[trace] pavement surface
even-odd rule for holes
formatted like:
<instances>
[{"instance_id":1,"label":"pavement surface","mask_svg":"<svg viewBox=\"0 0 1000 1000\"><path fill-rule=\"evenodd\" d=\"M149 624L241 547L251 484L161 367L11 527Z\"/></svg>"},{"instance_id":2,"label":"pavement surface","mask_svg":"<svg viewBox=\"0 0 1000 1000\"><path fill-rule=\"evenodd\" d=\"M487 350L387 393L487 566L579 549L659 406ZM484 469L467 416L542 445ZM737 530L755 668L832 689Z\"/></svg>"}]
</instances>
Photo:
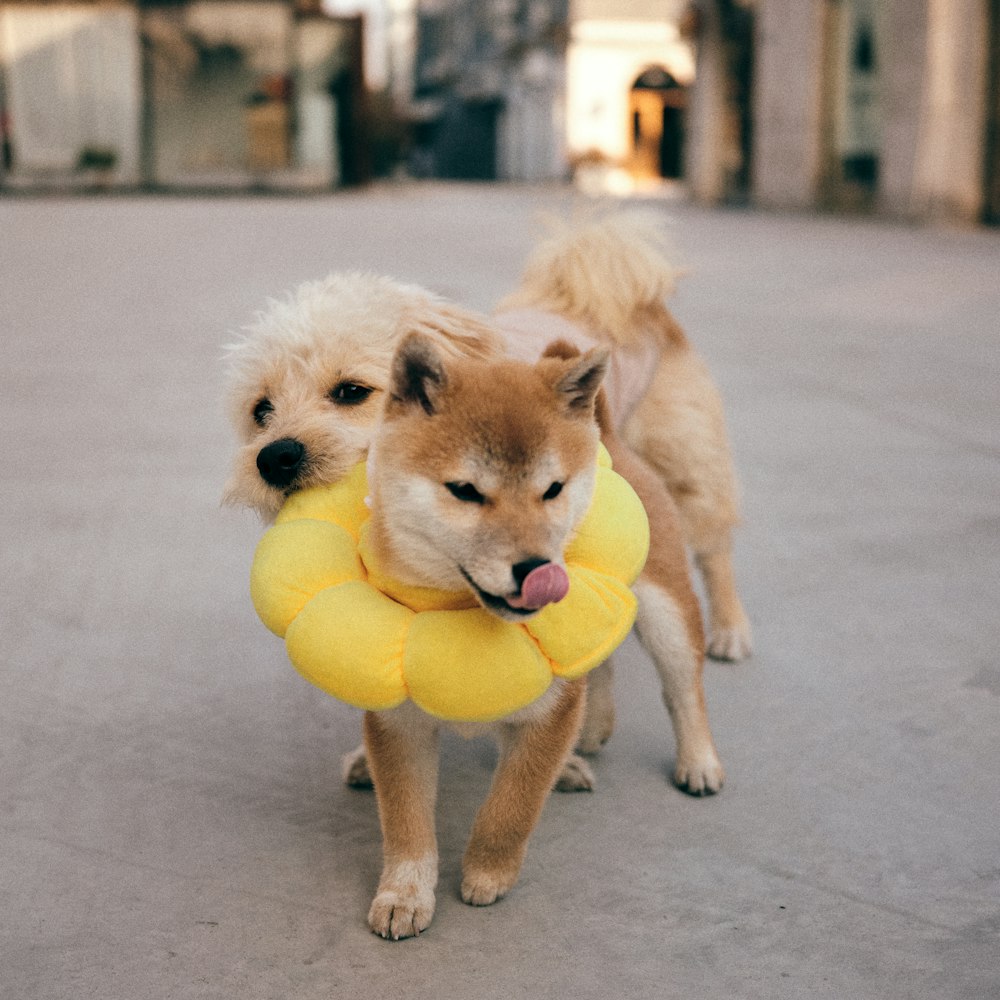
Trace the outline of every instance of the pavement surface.
<instances>
[{"instance_id":1,"label":"pavement surface","mask_svg":"<svg viewBox=\"0 0 1000 1000\"><path fill-rule=\"evenodd\" d=\"M334 268L372 268L487 309L512 283L535 232L535 213L569 204L560 188L411 186L311 199L10 199L0 202L0 420L4 429L0 545L0 992L4 1000L491 998L769 1000L773 998L1000 998L1000 665L997 658L1000 557L1000 232L917 229L883 222L710 210L659 200L687 274L673 305L722 387L746 503L736 565L757 641L751 661L705 669L710 716L729 780L720 796L692 800L670 785L674 742L649 661L631 638L618 659L618 732L596 762L595 793L553 796L535 833L519 886L497 906L473 910L458 899L460 853L494 761L489 744L445 739L439 812L442 871L436 920L420 939L390 944L370 935L363 920L379 873L380 843L373 795L341 786L338 757L357 743L360 717L301 680L250 607L246 575L260 527L251 515L218 505L232 446L220 403L221 348L267 298Z\"/></svg>"}]
</instances>

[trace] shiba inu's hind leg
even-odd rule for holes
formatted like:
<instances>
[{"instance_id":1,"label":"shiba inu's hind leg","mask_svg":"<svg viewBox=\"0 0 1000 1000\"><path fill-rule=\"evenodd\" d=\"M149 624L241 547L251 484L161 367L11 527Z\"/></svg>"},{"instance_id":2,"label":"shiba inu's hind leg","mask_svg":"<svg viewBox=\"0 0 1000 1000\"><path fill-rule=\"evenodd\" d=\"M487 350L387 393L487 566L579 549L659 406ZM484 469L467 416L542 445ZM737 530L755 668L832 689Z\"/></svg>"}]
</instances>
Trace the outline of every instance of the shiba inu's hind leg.
<instances>
[{"instance_id":1,"label":"shiba inu's hind leg","mask_svg":"<svg viewBox=\"0 0 1000 1000\"><path fill-rule=\"evenodd\" d=\"M703 657L700 649L690 641L678 604L666 588L653 579L644 576L633 588L639 603L637 627L641 640L653 659L661 680L663 697L674 727L677 752L674 780L679 787L693 795L712 794L722 789L724 772L713 743L708 721L702 682Z\"/></svg>"},{"instance_id":2,"label":"shiba inu's hind leg","mask_svg":"<svg viewBox=\"0 0 1000 1000\"><path fill-rule=\"evenodd\" d=\"M740 520L737 482L726 432L722 401L704 363L691 350L679 329L664 309L663 328L676 331L671 346L662 356L652 385L624 432L625 439L656 475L674 499L682 533L703 578L708 607L707 654L715 659L738 661L750 656L752 643L750 623L739 598L732 560L732 534Z\"/></svg>"},{"instance_id":3,"label":"shiba inu's hind leg","mask_svg":"<svg viewBox=\"0 0 1000 1000\"><path fill-rule=\"evenodd\" d=\"M526 722L502 724L500 756L490 791L476 817L463 863L462 899L471 905L488 905L505 895L516 882L525 854L529 837L537 822L550 791L578 735L585 705L586 687L584 680L565 683L555 703L541 715Z\"/></svg>"},{"instance_id":4,"label":"shiba inu's hind leg","mask_svg":"<svg viewBox=\"0 0 1000 1000\"><path fill-rule=\"evenodd\" d=\"M636 624L639 637L652 658L661 680L663 697L674 727L677 750L674 778L679 787L693 794L710 794L719 791L725 777L710 733L703 689L704 637L699 606L692 587L675 504L655 473L644 461L611 436L604 437L616 470L628 480L644 504L650 522L650 551L644 571L633 588L639 604Z\"/></svg>"},{"instance_id":5,"label":"shiba inu's hind leg","mask_svg":"<svg viewBox=\"0 0 1000 1000\"><path fill-rule=\"evenodd\" d=\"M710 616L707 654L714 659L735 662L745 659L751 652L751 627L738 595L732 561L732 547L730 537L726 532L719 547L708 550L694 550L695 561L704 581Z\"/></svg>"},{"instance_id":6,"label":"shiba inu's hind leg","mask_svg":"<svg viewBox=\"0 0 1000 1000\"><path fill-rule=\"evenodd\" d=\"M369 910L368 921L370 929L384 938L400 939L417 935L429 925L434 914L438 864L434 814L436 798L438 753L436 724L410 705L387 713L365 713L364 731L368 765L375 788L383 837L383 869L377 892Z\"/></svg>"}]
</instances>

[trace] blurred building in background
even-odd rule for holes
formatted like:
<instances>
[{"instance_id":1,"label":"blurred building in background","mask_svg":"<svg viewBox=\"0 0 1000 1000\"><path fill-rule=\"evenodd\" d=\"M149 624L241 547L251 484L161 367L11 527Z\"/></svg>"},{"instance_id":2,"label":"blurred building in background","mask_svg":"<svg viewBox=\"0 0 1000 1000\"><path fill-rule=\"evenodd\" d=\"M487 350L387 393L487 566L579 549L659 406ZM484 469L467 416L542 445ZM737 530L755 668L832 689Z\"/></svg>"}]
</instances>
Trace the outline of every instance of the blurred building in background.
<instances>
[{"instance_id":1,"label":"blurred building in background","mask_svg":"<svg viewBox=\"0 0 1000 1000\"><path fill-rule=\"evenodd\" d=\"M696 79L688 125L693 140L688 159L688 182L694 195L707 200L746 197L763 206L881 211L905 218L1000 222L1000 2L996 0L697 0L690 7L688 33L697 47Z\"/></svg>"},{"instance_id":2,"label":"blurred building in background","mask_svg":"<svg viewBox=\"0 0 1000 1000\"><path fill-rule=\"evenodd\" d=\"M410 170L418 176L469 179L540 180L566 176L564 106L567 0L422 0L416 6L414 74L411 100L402 112L411 125Z\"/></svg>"},{"instance_id":3,"label":"blurred building in background","mask_svg":"<svg viewBox=\"0 0 1000 1000\"><path fill-rule=\"evenodd\" d=\"M45 3L5 0L0 7L0 44L7 185L138 185L171 187L322 186L363 181L370 175L370 110L363 80L362 18L327 15L319 6L300 0L185 0L178 2L91 2Z\"/></svg>"},{"instance_id":4,"label":"blurred building in background","mask_svg":"<svg viewBox=\"0 0 1000 1000\"><path fill-rule=\"evenodd\" d=\"M652 190L666 182L681 182L699 200L887 213L909 218L1000 222L1000 0L57 0L0 0L0 182L4 187L85 186L324 189L388 175L536 181L574 178L584 188L615 193Z\"/></svg>"}]
</instances>

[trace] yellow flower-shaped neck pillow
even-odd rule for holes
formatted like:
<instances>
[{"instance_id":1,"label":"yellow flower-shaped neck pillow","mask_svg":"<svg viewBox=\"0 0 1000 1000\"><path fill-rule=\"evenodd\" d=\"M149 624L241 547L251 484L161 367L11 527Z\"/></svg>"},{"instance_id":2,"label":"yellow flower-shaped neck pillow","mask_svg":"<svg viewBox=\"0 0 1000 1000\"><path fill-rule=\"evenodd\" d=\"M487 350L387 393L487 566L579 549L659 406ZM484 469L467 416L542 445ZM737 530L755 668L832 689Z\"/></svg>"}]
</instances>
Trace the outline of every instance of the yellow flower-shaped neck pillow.
<instances>
[{"instance_id":1,"label":"yellow flower-shaped neck pillow","mask_svg":"<svg viewBox=\"0 0 1000 1000\"><path fill-rule=\"evenodd\" d=\"M375 565L367 541L366 475L363 462L338 483L293 493L258 545L251 573L251 596L260 618L271 631L285 639L289 659L304 677L339 700L367 710L387 710L411 698L425 712L448 721L493 721L530 704L546 691L554 677L577 678L602 662L624 640L634 621L637 605L629 587L644 566L650 537L644 508L628 483L614 472L606 452L601 447L593 501L565 555L570 587L566 596L523 623L505 622L479 606L472 594L411 587L392 580Z\"/></svg>"}]
</instances>

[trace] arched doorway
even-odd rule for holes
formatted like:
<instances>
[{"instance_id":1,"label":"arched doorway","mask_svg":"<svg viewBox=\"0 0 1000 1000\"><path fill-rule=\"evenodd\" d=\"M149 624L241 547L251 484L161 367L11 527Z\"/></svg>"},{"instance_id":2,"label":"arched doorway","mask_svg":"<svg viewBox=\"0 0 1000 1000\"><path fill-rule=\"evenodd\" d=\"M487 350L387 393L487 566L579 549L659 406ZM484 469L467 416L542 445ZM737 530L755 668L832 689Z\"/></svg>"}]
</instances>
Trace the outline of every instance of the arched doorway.
<instances>
[{"instance_id":1,"label":"arched doorway","mask_svg":"<svg viewBox=\"0 0 1000 1000\"><path fill-rule=\"evenodd\" d=\"M645 70L632 85L629 97L629 118L631 130L631 143L630 171L638 178L681 178L683 171L684 114L687 96L686 90L663 67L652 67Z\"/></svg>"}]
</instances>

